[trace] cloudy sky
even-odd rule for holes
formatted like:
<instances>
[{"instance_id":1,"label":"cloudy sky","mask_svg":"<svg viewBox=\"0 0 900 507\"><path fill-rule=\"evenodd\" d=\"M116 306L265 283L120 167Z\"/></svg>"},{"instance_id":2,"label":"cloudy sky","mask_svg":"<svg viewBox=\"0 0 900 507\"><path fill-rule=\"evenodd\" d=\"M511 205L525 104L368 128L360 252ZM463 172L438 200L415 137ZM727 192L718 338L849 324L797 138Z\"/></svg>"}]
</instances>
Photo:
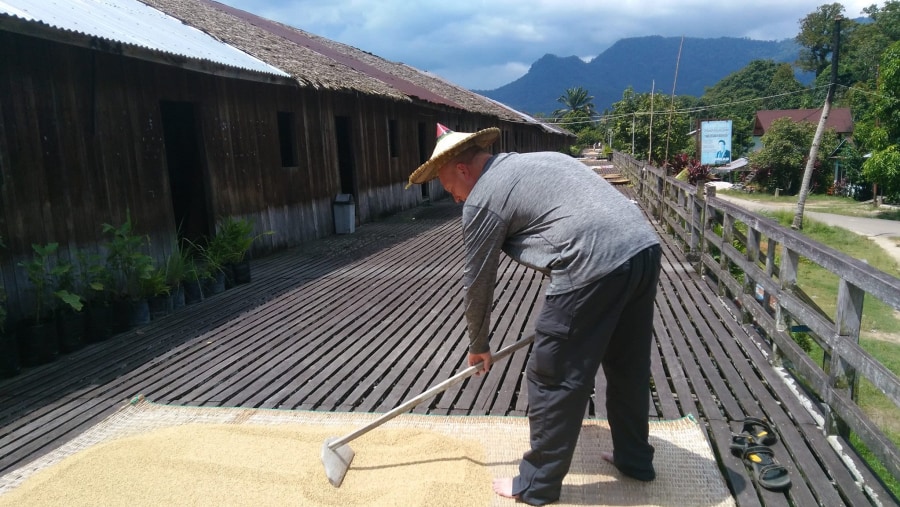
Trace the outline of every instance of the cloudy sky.
<instances>
[{"instance_id":1,"label":"cloudy sky","mask_svg":"<svg viewBox=\"0 0 900 507\"><path fill-rule=\"evenodd\" d=\"M462 0L217 0L226 4L363 50L392 61L401 62L436 74L468 89L491 90L513 81L526 73L532 63L544 55L577 56L588 61L622 38L652 35L714 38L728 36L764 40L780 40L795 37L799 31L799 20L831 0L759 0L752 2L732 0L713 2L706 0ZM872 0L844 0L845 15L850 18L859 17L864 6L885 3Z\"/></svg>"}]
</instances>

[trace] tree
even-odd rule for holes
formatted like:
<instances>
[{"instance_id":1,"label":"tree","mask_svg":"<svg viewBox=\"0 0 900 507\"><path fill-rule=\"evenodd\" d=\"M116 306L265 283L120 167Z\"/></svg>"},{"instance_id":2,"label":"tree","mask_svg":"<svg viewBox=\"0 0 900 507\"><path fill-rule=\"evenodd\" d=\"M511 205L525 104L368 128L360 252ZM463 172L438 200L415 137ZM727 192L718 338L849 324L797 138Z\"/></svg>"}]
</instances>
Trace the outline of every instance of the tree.
<instances>
[{"instance_id":1,"label":"tree","mask_svg":"<svg viewBox=\"0 0 900 507\"><path fill-rule=\"evenodd\" d=\"M844 7L839 3L821 5L815 12L809 14L800 20L801 31L794 40L801 46L800 55L797 62L799 68L806 71L814 71L818 77L828 66L833 47L833 39L834 21L839 17L843 17Z\"/></svg>"},{"instance_id":2,"label":"tree","mask_svg":"<svg viewBox=\"0 0 900 507\"><path fill-rule=\"evenodd\" d=\"M900 142L900 42L895 42L883 53L881 67L881 80L879 84L879 91L875 106L875 114L881 122L888 134L888 141L893 144Z\"/></svg>"},{"instance_id":3,"label":"tree","mask_svg":"<svg viewBox=\"0 0 900 507\"><path fill-rule=\"evenodd\" d=\"M793 69L787 64L781 64L768 60L753 60L745 67L727 76L714 86L709 88L700 100L700 105L709 105L705 112L707 118L732 119L732 152L734 156L741 156L753 146L753 130L756 111L762 109L791 109L799 107L806 88L794 77Z\"/></svg>"},{"instance_id":4,"label":"tree","mask_svg":"<svg viewBox=\"0 0 900 507\"><path fill-rule=\"evenodd\" d=\"M600 123L601 132L606 129L609 137L613 138L613 147L623 151L632 151L636 158L645 160L649 159L660 165L668 158L686 150L691 140L686 134L692 129L690 115L682 111L693 109L697 100L688 96L675 96L674 105L671 97L660 93L654 94L638 94L630 87L625 90L621 100L613 104L612 108Z\"/></svg>"},{"instance_id":5,"label":"tree","mask_svg":"<svg viewBox=\"0 0 900 507\"><path fill-rule=\"evenodd\" d=\"M871 156L863 165L863 174L871 181L878 182L883 191L886 195L896 196L900 195L900 150L896 144L887 147L886 149L873 152Z\"/></svg>"},{"instance_id":6,"label":"tree","mask_svg":"<svg viewBox=\"0 0 900 507\"><path fill-rule=\"evenodd\" d=\"M568 88L565 93L556 100L566 106L553 112L553 117L560 117L570 112L582 112L592 116L595 112L595 106L592 101L594 97L589 95L588 91L582 87Z\"/></svg>"},{"instance_id":7,"label":"tree","mask_svg":"<svg viewBox=\"0 0 900 507\"><path fill-rule=\"evenodd\" d=\"M870 83L873 88L876 84L881 56L892 41L882 28L878 22L861 25L848 37L842 65L840 82L845 84L856 83Z\"/></svg>"},{"instance_id":8,"label":"tree","mask_svg":"<svg viewBox=\"0 0 900 507\"><path fill-rule=\"evenodd\" d=\"M776 66L763 92L764 99L761 104L763 109L773 110L798 108L801 103L802 97L805 88L801 82L797 80L794 70L788 63L781 63Z\"/></svg>"},{"instance_id":9,"label":"tree","mask_svg":"<svg viewBox=\"0 0 900 507\"><path fill-rule=\"evenodd\" d=\"M879 31L889 40L893 42L900 40L900 1L896 0L887 0L881 9L874 4L869 7L863 9L863 12L871 17Z\"/></svg>"},{"instance_id":10,"label":"tree","mask_svg":"<svg viewBox=\"0 0 900 507\"><path fill-rule=\"evenodd\" d=\"M886 194L896 197L900 192L900 120L900 42L895 42L883 54L881 66L881 80L876 101L874 114L879 125L867 132L866 143L872 151L871 157L863 163L863 173L869 180L878 184L884 189Z\"/></svg>"},{"instance_id":11,"label":"tree","mask_svg":"<svg viewBox=\"0 0 900 507\"><path fill-rule=\"evenodd\" d=\"M792 194L799 191L803 170L808 158L808 150L817 126L808 122L795 122L788 118L781 118L773 122L770 128L762 138L762 148L748 157L751 170L755 173L754 180L770 192L774 192L779 187L784 194ZM838 145L837 135L832 128L824 133L821 149L815 162L810 187L813 192L824 192L830 187L833 173L833 164L827 157Z\"/></svg>"}]
</instances>

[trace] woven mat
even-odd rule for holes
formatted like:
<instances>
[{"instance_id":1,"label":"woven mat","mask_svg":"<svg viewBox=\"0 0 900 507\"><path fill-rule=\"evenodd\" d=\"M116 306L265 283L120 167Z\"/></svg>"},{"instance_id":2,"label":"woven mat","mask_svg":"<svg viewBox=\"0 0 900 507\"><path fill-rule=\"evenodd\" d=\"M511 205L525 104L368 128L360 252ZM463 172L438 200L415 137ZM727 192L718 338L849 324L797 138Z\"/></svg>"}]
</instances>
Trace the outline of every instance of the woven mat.
<instances>
[{"instance_id":1,"label":"woven mat","mask_svg":"<svg viewBox=\"0 0 900 507\"><path fill-rule=\"evenodd\" d=\"M716 465L712 452L702 429L691 417L677 420L650 422L650 439L656 450L654 463L658 479L648 483L633 480L623 476L600 457L600 451L612 449L607 421L603 420L585 420L571 469L565 480L560 501L553 505L586 505L723 506L735 504ZM0 478L0 505L6 495L27 482L32 475L55 466L82 451L126 437L132 437L167 428L189 425L192 431L202 431L203 425L241 425L246 428L277 425L312 427L341 436L376 419L380 414L319 412L232 408L185 407L160 405L137 396L115 413L65 445L37 460ZM404 414L350 443L358 454L347 474L348 478L365 470L353 470L364 450L362 441L375 432L409 428L442 434L450 438L470 440L480 443L484 450L483 462L492 477L510 477L516 475L518 462L527 447L528 425L526 418L478 416L441 416ZM487 504L494 506L513 506L515 502L489 493ZM253 505L252 501L234 500L233 505ZM409 456L409 466L417 466L416 456Z\"/></svg>"}]
</instances>

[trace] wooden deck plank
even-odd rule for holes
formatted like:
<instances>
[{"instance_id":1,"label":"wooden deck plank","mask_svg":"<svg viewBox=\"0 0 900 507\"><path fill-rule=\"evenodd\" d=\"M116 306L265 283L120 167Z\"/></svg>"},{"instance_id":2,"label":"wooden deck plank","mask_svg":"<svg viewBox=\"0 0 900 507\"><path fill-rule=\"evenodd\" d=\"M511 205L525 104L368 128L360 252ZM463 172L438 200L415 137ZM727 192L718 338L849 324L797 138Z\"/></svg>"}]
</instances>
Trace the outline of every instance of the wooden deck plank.
<instances>
[{"instance_id":1,"label":"wooden deck plank","mask_svg":"<svg viewBox=\"0 0 900 507\"><path fill-rule=\"evenodd\" d=\"M668 283L661 284L662 289L681 296L689 303L677 307L686 313L680 320L691 322L692 326L682 326L689 337L697 356L705 359L701 364L705 375L711 382L721 382L714 390L726 411L724 415L727 421L742 421L747 414L757 417L765 416L758 407L762 405L770 420L777 421L776 411L781 411L781 405L756 398L761 393L762 385L751 393L745 383L753 384L756 374L752 371L745 371L743 376L736 373L734 358L729 359L722 351L718 338L721 327L717 330L721 317L712 312L709 305L698 304L682 281L682 277L691 278L687 270L673 270L664 274ZM834 504L837 500L831 486L817 478L810 478L810 485L799 481L788 493L792 499L800 505L815 503L813 490L819 495L824 505ZM799 468L793 458L794 454L777 448L786 442L779 442L772 447L776 450L776 457L795 477ZM766 497L766 504L772 504L777 496L785 494L760 491ZM801 447L799 442L794 442L795 452L803 453L805 446ZM725 441L718 445L723 449L731 442ZM704 414L707 420L714 419L714 414Z\"/></svg>"},{"instance_id":2,"label":"wooden deck plank","mask_svg":"<svg viewBox=\"0 0 900 507\"><path fill-rule=\"evenodd\" d=\"M658 334L654 332L654 342L651 351L651 367L653 382L654 402L658 404L658 408L654 412L657 419L679 419L682 415L677 404L670 385L670 377L667 371L660 351Z\"/></svg>"},{"instance_id":3,"label":"wooden deck plank","mask_svg":"<svg viewBox=\"0 0 900 507\"><path fill-rule=\"evenodd\" d=\"M741 350L747 355L746 361L735 361L735 363L759 371L762 378L754 390L759 389L772 393L765 401L765 406L769 408L766 415L776 426L776 432L800 429L803 436L803 441L791 438L800 455L794 460L800 464L804 474L816 474L817 487L812 490L817 493L826 494L834 501L838 501L829 493L835 489L840 496L848 499L847 505L865 505L868 501L859 489L851 469L867 475L867 468L854 453L850 452L843 458L854 462L850 469L828 442L819 424L808 411L808 406L800 402L795 395L779 377L775 369L768 366L768 357L761 351L766 349L761 342L753 342ZM891 498L890 494L874 476L867 476L866 484L879 498ZM734 319L728 320L723 318L722 322L732 329L739 328ZM849 443L841 442L842 448L849 452ZM736 357L740 352L734 351L732 357Z\"/></svg>"},{"instance_id":4,"label":"wooden deck plank","mask_svg":"<svg viewBox=\"0 0 900 507\"><path fill-rule=\"evenodd\" d=\"M533 312L526 308L520 308L521 301L527 307L539 298L542 288L540 278L531 270L508 260L506 272L499 280L495 295L492 316L492 331L491 350L495 352L519 339L522 331L533 318ZM497 399L494 395L505 385L518 385L520 380L516 378L524 369L524 358L527 357L526 351L521 351L508 358L477 382L468 383L449 390L437 407L443 410L451 410L450 403L473 407L474 413L484 415L492 412L491 407ZM500 405L500 415L504 415L509 407ZM508 402L510 398L502 398Z\"/></svg>"},{"instance_id":5,"label":"wooden deck plank","mask_svg":"<svg viewBox=\"0 0 900 507\"><path fill-rule=\"evenodd\" d=\"M460 242L459 237L459 206L439 203L360 227L354 236L326 238L304 247L253 261L254 280L136 330L90 346L0 384L0 474L63 444L111 413L127 398L140 393L155 401L171 404L384 412L463 368L468 341L462 311ZM655 389L648 401L655 417L676 418L691 413L703 426L738 505L867 505L868 499L854 482L859 474L880 499L892 499L857 456L839 457L813 417L768 362L765 343L734 319L734 309L686 265L676 246L667 244L654 324L654 347L651 365ZM528 410L523 376L528 354L521 350L486 377L475 378L415 410L422 413L524 416ZM790 468L796 486L789 494L767 492L754 485L745 466L727 448L743 414L764 415L772 420L781 440L775 447L776 457ZM505 259L498 282L494 312L495 351L528 330L543 293L541 276ZM598 392L587 415L604 417L602 375L598 375Z\"/></svg>"},{"instance_id":6,"label":"wooden deck plank","mask_svg":"<svg viewBox=\"0 0 900 507\"><path fill-rule=\"evenodd\" d=\"M716 306L710 303L695 283L696 277L689 271L681 271L679 275L672 275L665 287L673 287L680 294L685 294L688 304L684 305L698 329L703 345L716 361L718 370L724 374L727 384L734 393L748 416L769 418L774 421L786 421L793 415L784 411L783 404L768 397L759 397L759 393L769 390L767 384L757 379L757 373L749 361L735 360L741 356L733 340L720 338L732 336L722 321L733 321L732 315L715 313ZM840 504L841 500L828 475L820 474L809 478L809 489L803 487L793 488L789 494L798 505L817 501L823 505ZM796 437L788 448L792 452L779 452L775 458L790 469L794 467L804 474L816 471L804 470L802 465L819 459L834 460L839 459L833 452L820 453L816 459L807 451L808 441ZM856 503L867 501L858 489L841 493ZM709 309L712 313L701 316L700 308ZM739 422L743 417L730 417L730 420ZM787 422L785 427L789 429L795 426ZM848 474L844 483L852 482ZM739 423L734 430L739 431Z\"/></svg>"}]
</instances>

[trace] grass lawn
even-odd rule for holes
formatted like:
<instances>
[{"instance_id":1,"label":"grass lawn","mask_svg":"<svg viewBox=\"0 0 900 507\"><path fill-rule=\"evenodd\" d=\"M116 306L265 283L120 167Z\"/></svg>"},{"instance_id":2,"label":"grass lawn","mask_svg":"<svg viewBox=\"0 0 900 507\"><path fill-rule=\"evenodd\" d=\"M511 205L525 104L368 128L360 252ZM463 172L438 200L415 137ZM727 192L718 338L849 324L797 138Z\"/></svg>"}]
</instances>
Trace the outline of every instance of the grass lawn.
<instances>
[{"instance_id":1,"label":"grass lawn","mask_svg":"<svg viewBox=\"0 0 900 507\"><path fill-rule=\"evenodd\" d=\"M808 197L804 205L805 210L849 216L853 216L900 221L900 206L889 205L875 206L871 201L859 202L847 197L839 197L813 194ZM798 199L796 195L791 196L785 195L777 196L761 193L748 193L724 189L720 189L716 193L722 193L742 199L755 202L777 204L796 205Z\"/></svg>"}]
</instances>

